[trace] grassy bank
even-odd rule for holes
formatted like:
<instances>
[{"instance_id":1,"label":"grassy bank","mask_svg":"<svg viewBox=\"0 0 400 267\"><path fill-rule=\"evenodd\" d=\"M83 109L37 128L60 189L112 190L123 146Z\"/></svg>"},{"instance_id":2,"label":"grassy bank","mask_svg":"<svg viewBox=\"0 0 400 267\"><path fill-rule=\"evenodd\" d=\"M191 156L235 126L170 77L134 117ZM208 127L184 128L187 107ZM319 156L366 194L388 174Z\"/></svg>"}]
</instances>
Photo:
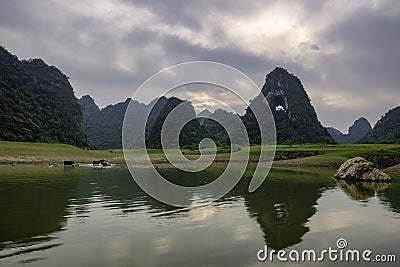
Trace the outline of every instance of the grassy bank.
<instances>
[{"instance_id":1,"label":"grassy bank","mask_svg":"<svg viewBox=\"0 0 400 267\"><path fill-rule=\"evenodd\" d=\"M386 168L400 164L400 145L382 144L369 144L339 145L310 144L308 145L281 145L277 146L274 166L279 167L337 167L348 158L358 156L362 156L375 163L381 168ZM61 164L65 160L71 160L80 163L90 163L95 160L104 158L113 163L121 164L125 162L122 150L105 151L103 150L85 150L68 145L58 144L27 143L17 142L8 142L0 141L0 164L4 165L15 164ZM154 163L167 163L162 150L152 149L147 151ZM250 161L257 161L261 146L250 146ZM229 160L229 152L222 150L217 155L216 160L223 162ZM198 151L185 149L183 151L186 157L193 159L198 157ZM143 154L144 150L137 150L135 153L138 157L139 162ZM391 167L390 172L400 172L400 167Z\"/></svg>"},{"instance_id":2,"label":"grassy bank","mask_svg":"<svg viewBox=\"0 0 400 267\"><path fill-rule=\"evenodd\" d=\"M62 164L64 160L70 160L82 163L89 163L97 159L106 158L116 163L124 163L122 151L115 151L113 154L108 151L96 150L84 150L73 146L61 144L28 143L24 142L10 142L0 141L0 164L51 164Z\"/></svg>"}]
</instances>

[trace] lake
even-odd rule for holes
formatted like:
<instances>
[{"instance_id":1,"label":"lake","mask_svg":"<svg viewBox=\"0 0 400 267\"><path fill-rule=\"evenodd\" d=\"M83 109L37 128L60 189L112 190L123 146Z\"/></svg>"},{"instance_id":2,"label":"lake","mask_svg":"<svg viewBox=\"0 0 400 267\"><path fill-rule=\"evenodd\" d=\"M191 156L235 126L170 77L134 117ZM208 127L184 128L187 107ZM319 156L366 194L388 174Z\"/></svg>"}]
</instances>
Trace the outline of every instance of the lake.
<instances>
[{"instance_id":1,"label":"lake","mask_svg":"<svg viewBox=\"0 0 400 267\"><path fill-rule=\"evenodd\" d=\"M262 186L254 193L247 193L249 177L244 177L232 191L221 199L209 205L195 208L176 208L161 203L148 196L135 184L126 167L121 166L107 169L94 169L90 167L64 168L59 166L54 168L25 166L7 167L2 166L0 172L0 266L24 265L29 266L220 266L315 266L331 265L344 266L343 262L324 261L320 262L281 262L277 260L261 262L257 258L257 252L266 246L270 249L298 250L313 249L318 251L332 247L336 248L338 238L347 239L347 248L363 250L370 249L375 254L395 254L399 261L400 234L400 184L393 182L389 184L337 182L331 178L335 170L325 169L300 171L296 170L273 169ZM187 174L170 169L162 169L165 175L182 183L204 183L209 181L212 173ZM375 263L367 266L396 266L396 263ZM363 262L348 263L365 267Z\"/></svg>"}]
</instances>

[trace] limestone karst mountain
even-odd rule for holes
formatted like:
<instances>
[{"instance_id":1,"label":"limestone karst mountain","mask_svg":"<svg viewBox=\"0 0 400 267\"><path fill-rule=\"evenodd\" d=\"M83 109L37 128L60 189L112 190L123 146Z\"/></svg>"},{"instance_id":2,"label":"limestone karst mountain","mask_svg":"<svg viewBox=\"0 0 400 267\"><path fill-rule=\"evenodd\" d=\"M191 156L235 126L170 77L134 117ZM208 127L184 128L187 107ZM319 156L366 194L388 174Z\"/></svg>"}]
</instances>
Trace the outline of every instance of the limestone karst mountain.
<instances>
[{"instance_id":1,"label":"limestone karst mountain","mask_svg":"<svg viewBox=\"0 0 400 267\"><path fill-rule=\"evenodd\" d=\"M41 59L20 60L9 52L4 48L0 46L0 140L33 142L60 143L70 144L83 147L88 145L86 137L82 129L82 113L67 76L54 66L49 66Z\"/></svg>"},{"instance_id":2,"label":"limestone karst mountain","mask_svg":"<svg viewBox=\"0 0 400 267\"><path fill-rule=\"evenodd\" d=\"M324 143L328 140L332 140L327 131L318 120L317 116L308 96L299 79L282 68L277 68L267 75L266 82L262 90L272 110L277 130L277 139L278 143ZM197 116L197 120L193 120L189 125L184 127L185 132L181 134L182 141L181 145L192 145L197 143L202 138L207 137L212 139L221 145L226 145L230 143L227 133L222 126L212 120L214 117L223 120L233 120L236 115L223 110L217 110L213 113L205 111ZM110 127L106 117L100 116L100 121L96 122L100 125L95 131L91 131L91 122L87 121L90 115L86 114L87 111L99 114L103 114L105 110L111 110L120 106L119 104L109 106L100 112L90 104L88 108L84 108L84 119L85 129L90 140L99 148L121 148L121 143L120 138L122 134L113 132L122 128L123 115L127 107L127 103L119 109L120 114L116 117L109 115L114 119L112 132L105 129ZM147 121L146 128L146 143L151 147L160 147L160 136L162 123L174 107L185 101L175 97L167 98L163 97L152 101L148 106L154 106ZM259 143L260 139L260 135L258 127L249 107L242 118L248 132L250 143ZM110 133L104 135L102 139L109 141L96 140L95 135L98 135L101 131ZM190 103L187 113L195 116L193 107ZM143 107L143 113L146 109L146 105L138 102L134 104ZM137 116L142 116L139 107L137 111ZM257 102L257 98L250 104L252 105Z\"/></svg>"},{"instance_id":3,"label":"limestone karst mountain","mask_svg":"<svg viewBox=\"0 0 400 267\"><path fill-rule=\"evenodd\" d=\"M373 128L369 133L359 140L359 143L400 143L400 106L397 107L390 110L375 124Z\"/></svg>"},{"instance_id":4,"label":"limestone karst mountain","mask_svg":"<svg viewBox=\"0 0 400 267\"><path fill-rule=\"evenodd\" d=\"M349 144L356 143L372 129L371 125L367 119L363 117L362 117L354 121L353 125L349 127L348 132L347 134L344 134L338 130L332 127L327 127L327 129L329 133L332 137L334 139L339 143L345 144Z\"/></svg>"},{"instance_id":5,"label":"limestone karst mountain","mask_svg":"<svg viewBox=\"0 0 400 267\"><path fill-rule=\"evenodd\" d=\"M122 130L125 113L131 100L130 97L123 102L108 106L102 109L99 108L91 97L87 95L78 100L82 107L83 113L83 128L88 137L88 139L97 149L111 149L122 148ZM131 103L131 111L135 117L142 118L148 116L145 129L146 143L149 147L155 147L159 148L161 145L161 131L163 122L170 112L178 105L186 101L173 97L169 98L161 97L152 101L147 105L134 100ZM194 121L183 129L183 133L181 134L183 145L189 145L193 143L199 142L199 138L202 133L198 121ZM188 101L188 112L192 111L194 118L195 116L194 109ZM150 107L153 107L150 112Z\"/></svg>"},{"instance_id":6,"label":"limestone karst mountain","mask_svg":"<svg viewBox=\"0 0 400 267\"><path fill-rule=\"evenodd\" d=\"M324 143L331 138L327 131L318 120L317 115L305 90L300 80L295 76L283 68L277 67L266 76L265 84L262 89L262 93L265 97L272 111L275 120L277 139L278 144L287 143ZM243 117L249 135L250 143L259 143L259 132L255 118L249 107ZM250 106L257 102L257 97L250 105Z\"/></svg>"}]
</instances>

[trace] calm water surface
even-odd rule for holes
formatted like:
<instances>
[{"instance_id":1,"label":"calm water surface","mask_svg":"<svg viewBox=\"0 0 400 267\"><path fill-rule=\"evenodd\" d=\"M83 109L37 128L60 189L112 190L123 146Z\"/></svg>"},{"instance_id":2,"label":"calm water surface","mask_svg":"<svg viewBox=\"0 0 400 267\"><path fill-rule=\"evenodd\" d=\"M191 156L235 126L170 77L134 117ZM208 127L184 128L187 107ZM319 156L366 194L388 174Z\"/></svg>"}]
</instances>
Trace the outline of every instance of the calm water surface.
<instances>
[{"instance_id":1,"label":"calm water surface","mask_svg":"<svg viewBox=\"0 0 400 267\"><path fill-rule=\"evenodd\" d=\"M320 266L329 265L344 266L339 262L298 263L262 262L257 261L256 253L266 245L272 249L311 249L321 250L330 246L335 247L337 238L346 238L349 248L370 249L375 253L395 254L400 261L400 186L396 184L354 184L334 181L331 177L333 170L306 172L283 170L273 170L264 184L253 194L247 192L249 179L244 178L225 198L202 208L181 209L162 204L147 196L133 181L125 167L119 167L98 170L87 167L65 169L61 167L54 168L36 167L0 167L0 266L24 265L29 266L276 266ZM188 176L170 169L162 172L178 182L197 181L204 183L208 179L207 173ZM385 264L369 263L367 266L385 266ZM387 263L388 266L397 266L396 263ZM358 263L360 267L366 263Z\"/></svg>"}]
</instances>

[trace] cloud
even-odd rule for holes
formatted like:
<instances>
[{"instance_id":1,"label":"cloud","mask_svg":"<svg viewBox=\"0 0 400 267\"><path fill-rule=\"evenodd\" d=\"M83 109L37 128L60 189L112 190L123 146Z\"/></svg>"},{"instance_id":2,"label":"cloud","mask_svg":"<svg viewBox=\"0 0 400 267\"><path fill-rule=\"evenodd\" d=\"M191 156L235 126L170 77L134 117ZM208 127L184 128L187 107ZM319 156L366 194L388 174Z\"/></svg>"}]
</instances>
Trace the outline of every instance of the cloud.
<instances>
[{"instance_id":1,"label":"cloud","mask_svg":"<svg viewBox=\"0 0 400 267\"><path fill-rule=\"evenodd\" d=\"M305 42L303 42L299 43L299 47L303 49L316 50L316 51L320 50L319 46L317 44L313 44L307 41Z\"/></svg>"},{"instance_id":2,"label":"cloud","mask_svg":"<svg viewBox=\"0 0 400 267\"><path fill-rule=\"evenodd\" d=\"M400 80L398 73L400 58L398 47L400 40L398 29L400 22L400 3L396 1L304 1L300 2L260 1L200 1L158 1L100 0L95 2L72 0L67 2L38 0L34 1L15 0L0 2L0 32L2 45L21 58L41 57L48 63L57 66L69 76L77 95L91 94L101 106L125 100L148 77L161 69L180 62L195 60L208 60L221 62L239 69L252 78L261 87L266 74L276 66L285 67L302 80L323 124L345 130L358 116L366 116L373 123L390 108L399 105L400 100L398 96ZM253 99L254 95L247 95L248 99Z\"/></svg>"}]
</instances>

